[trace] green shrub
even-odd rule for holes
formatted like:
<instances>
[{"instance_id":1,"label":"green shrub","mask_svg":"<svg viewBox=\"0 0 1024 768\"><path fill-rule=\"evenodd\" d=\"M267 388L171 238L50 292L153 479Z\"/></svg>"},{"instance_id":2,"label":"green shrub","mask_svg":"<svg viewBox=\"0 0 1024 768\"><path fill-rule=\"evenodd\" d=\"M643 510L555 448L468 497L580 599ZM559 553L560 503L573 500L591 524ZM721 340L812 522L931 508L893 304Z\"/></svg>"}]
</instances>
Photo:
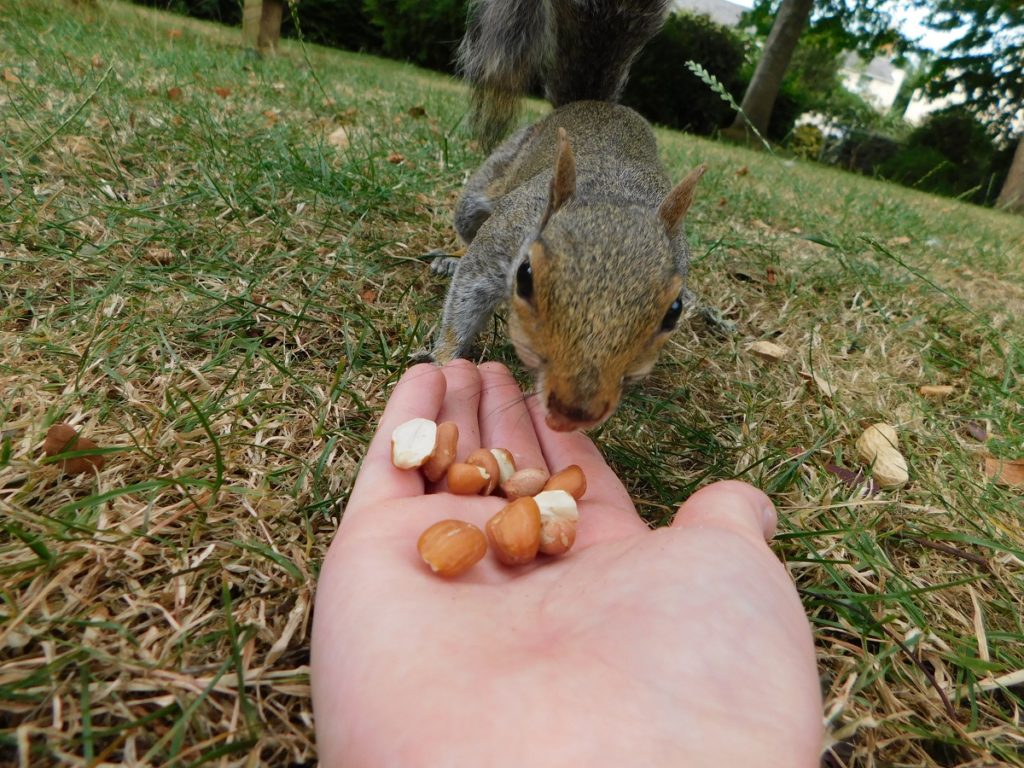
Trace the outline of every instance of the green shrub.
<instances>
[{"instance_id":1,"label":"green shrub","mask_svg":"<svg viewBox=\"0 0 1024 768\"><path fill-rule=\"evenodd\" d=\"M389 57L409 61L421 66L441 71L453 72L455 64L455 54L465 28L467 0L364 0L364 9L371 22L379 29L382 41L382 52Z\"/></svg>"},{"instance_id":2,"label":"green shrub","mask_svg":"<svg viewBox=\"0 0 1024 768\"><path fill-rule=\"evenodd\" d=\"M816 125L804 124L794 129L790 136L789 143L789 148L796 156L806 159L817 160L821 153L824 146L824 137L822 132Z\"/></svg>"},{"instance_id":3,"label":"green shrub","mask_svg":"<svg viewBox=\"0 0 1024 768\"><path fill-rule=\"evenodd\" d=\"M740 77L745 55L745 43L735 31L711 21L708 17L684 13L675 13L670 17L661 31L644 49L635 62L622 101L654 122L700 134L710 134L732 122L734 114L730 106L686 68L685 63L689 60L699 63L718 79L738 102L745 86Z\"/></svg>"},{"instance_id":4,"label":"green shrub","mask_svg":"<svg viewBox=\"0 0 1024 768\"><path fill-rule=\"evenodd\" d=\"M942 195L960 197L980 203L991 202L998 188L994 178L1002 170L996 167L997 152L983 125L969 113L956 107L931 114L923 124L912 132L899 152L878 165L876 171L879 175L905 185Z\"/></svg>"}]
</instances>

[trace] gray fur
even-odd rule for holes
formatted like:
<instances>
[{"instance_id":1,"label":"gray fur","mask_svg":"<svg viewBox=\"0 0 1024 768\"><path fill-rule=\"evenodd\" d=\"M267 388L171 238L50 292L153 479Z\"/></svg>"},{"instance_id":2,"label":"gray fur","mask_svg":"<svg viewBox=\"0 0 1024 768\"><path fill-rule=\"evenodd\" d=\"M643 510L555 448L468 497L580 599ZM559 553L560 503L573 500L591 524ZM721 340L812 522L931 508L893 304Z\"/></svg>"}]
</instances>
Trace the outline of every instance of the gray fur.
<instances>
[{"instance_id":1,"label":"gray fur","mask_svg":"<svg viewBox=\"0 0 1024 768\"><path fill-rule=\"evenodd\" d=\"M535 79L543 82L548 99L557 107L579 100L617 101L625 84L630 65L641 48L659 30L669 10L671 0L471 0L467 30L458 52L462 74L474 87L472 123L487 148L491 149L510 128L517 114L519 101Z\"/></svg>"}]
</instances>

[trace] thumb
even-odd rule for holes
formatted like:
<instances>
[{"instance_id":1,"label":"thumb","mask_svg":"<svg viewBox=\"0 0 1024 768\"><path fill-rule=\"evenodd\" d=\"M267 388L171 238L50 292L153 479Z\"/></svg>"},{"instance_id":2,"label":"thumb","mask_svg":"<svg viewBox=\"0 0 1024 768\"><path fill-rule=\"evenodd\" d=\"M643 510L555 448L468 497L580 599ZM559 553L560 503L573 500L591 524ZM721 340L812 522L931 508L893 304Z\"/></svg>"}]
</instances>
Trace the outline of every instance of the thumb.
<instances>
[{"instance_id":1,"label":"thumb","mask_svg":"<svg viewBox=\"0 0 1024 768\"><path fill-rule=\"evenodd\" d=\"M702 488L690 497L679 509L672 523L674 528L692 528L715 527L736 532L749 539L762 542L774 536L777 524L777 513L770 499L761 491L746 483L738 481L722 481Z\"/></svg>"}]
</instances>

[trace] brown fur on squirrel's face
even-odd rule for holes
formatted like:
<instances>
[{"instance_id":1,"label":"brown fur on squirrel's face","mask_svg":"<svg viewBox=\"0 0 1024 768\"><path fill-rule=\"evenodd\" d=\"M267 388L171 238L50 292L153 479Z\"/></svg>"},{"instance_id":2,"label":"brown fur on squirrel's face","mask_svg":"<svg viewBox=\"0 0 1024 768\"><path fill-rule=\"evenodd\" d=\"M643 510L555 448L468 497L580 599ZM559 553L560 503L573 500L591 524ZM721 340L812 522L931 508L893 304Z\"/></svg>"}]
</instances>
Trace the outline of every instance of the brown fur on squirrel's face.
<instances>
[{"instance_id":1,"label":"brown fur on squirrel's face","mask_svg":"<svg viewBox=\"0 0 1024 768\"><path fill-rule=\"evenodd\" d=\"M548 426L559 432L593 428L607 419L619 405L625 383L647 375L683 310L683 275L679 274L666 231L652 211L623 217L621 207L600 205L578 206L570 204L551 217L538 238L529 247L515 275L509 319L510 336L522 361L535 371Z\"/></svg>"}]
</instances>

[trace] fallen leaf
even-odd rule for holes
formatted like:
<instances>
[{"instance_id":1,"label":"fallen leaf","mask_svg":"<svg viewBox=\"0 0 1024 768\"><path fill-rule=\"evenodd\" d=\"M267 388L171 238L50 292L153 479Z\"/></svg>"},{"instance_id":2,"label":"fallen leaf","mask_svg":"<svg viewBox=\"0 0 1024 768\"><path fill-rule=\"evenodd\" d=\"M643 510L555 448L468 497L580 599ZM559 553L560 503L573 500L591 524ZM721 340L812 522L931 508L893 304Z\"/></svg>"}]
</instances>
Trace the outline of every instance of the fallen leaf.
<instances>
[{"instance_id":1,"label":"fallen leaf","mask_svg":"<svg viewBox=\"0 0 1024 768\"><path fill-rule=\"evenodd\" d=\"M344 127L339 127L330 134L327 138L328 143L340 149L347 148L350 144L347 132Z\"/></svg>"},{"instance_id":2,"label":"fallen leaf","mask_svg":"<svg viewBox=\"0 0 1024 768\"><path fill-rule=\"evenodd\" d=\"M20 83L20 78L9 68L5 68L3 71L3 81L10 83Z\"/></svg>"},{"instance_id":3,"label":"fallen leaf","mask_svg":"<svg viewBox=\"0 0 1024 768\"><path fill-rule=\"evenodd\" d=\"M170 249L159 247L148 247L145 252L145 259L151 263L164 266L168 265L174 262L174 256Z\"/></svg>"},{"instance_id":4,"label":"fallen leaf","mask_svg":"<svg viewBox=\"0 0 1024 768\"><path fill-rule=\"evenodd\" d=\"M180 101L183 97L183 92L181 88L175 86L175 87L168 88L166 94L168 99L172 101Z\"/></svg>"},{"instance_id":5,"label":"fallen leaf","mask_svg":"<svg viewBox=\"0 0 1024 768\"><path fill-rule=\"evenodd\" d=\"M48 458L67 453L91 451L99 446L91 439L80 436L75 428L67 424L53 424L48 431L44 443L44 452ZM66 474L79 474L102 469L106 460L102 454L92 453L85 453L83 455L66 458L61 461L61 467Z\"/></svg>"},{"instance_id":6,"label":"fallen leaf","mask_svg":"<svg viewBox=\"0 0 1024 768\"><path fill-rule=\"evenodd\" d=\"M984 423L976 421L969 421L965 424L965 428L969 435L979 442L985 443L988 438L988 431L986 426Z\"/></svg>"},{"instance_id":7,"label":"fallen leaf","mask_svg":"<svg viewBox=\"0 0 1024 768\"><path fill-rule=\"evenodd\" d=\"M426 111L424 107L416 105L410 108L407 113L410 117L417 118L422 118L426 116Z\"/></svg>"},{"instance_id":8,"label":"fallen leaf","mask_svg":"<svg viewBox=\"0 0 1024 768\"><path fill-rule=\"evenodd\" d=\"M279 118L278 112L274 110L265 110L262 114L266 120L268 125L275 125Z\"/></svg>"},{"instance_id":9,"label":"fallen leaf","mask_svg":"<svg viewBox=\"0 0 1024 768\"><path fill-rule=\"evenodd\" d=\"M777 275L773 266L763 270L759 267L750 265L738 265L730 268L729 274L736 279L745 282L752 282L761 284L774 285L777 279Z\"/></svg>"},{"instance_id":10,"label":"fallen leaf","mask_svg":"<svg viewBox=\"0 0 1024 768\"><path fill-rule=\"evenodd\" d=\"M95 54L91 59L91 66L95 69L99 69L103 67L105 63L103 59L99 54Z\"/></svg>"},{"instance_id":11,"label":"fallen leaf","mask_svg":"<svg viewBox=\"0 0 1024 768\"><path fill-rule=\"evenodd\" d=\"M768 341L758 341L752 343L746 347L747 351L769 362L776 362L784 358L789 352L788 348Z\"/></svg>"},{"instance_id":12,"label":"fallen leaf","mask_svg":"<svg viewBox=\"0 0 1024 768\"><path fill-rule=\"evenodd\" d=\"M739 177L745 176L749 174L749 167L745 165L736 170L736 176L741 176Z\"/></svg>"},{"instance_id":13,"label":"fallen leaf","mask_svg":"<svg viewBox=\"0 0 1024 768\"><path fill-rule=\"evenodd\" d=\"M404 156L397 152L393 152L388 155L387 161L392 164L402 164L405 160Z\"/></svg>"},{"instance_id":14,"label":"fallen leaf","mask_svg":"<svg viewBox=\"0 0 1024 768\"><path fill-rule=\"evenodd\" d=\"M837 477L846 486L852 488L863 487L868 495L876 495L881 487L871 478L865 478L863 471L859 471L855 472L843 466L829 463L825 468L827 472Z\"/></svg>"},{"instance_id":15,"label":"fallen leaf","mask_svg":"<svg viewBox=\"0 0 1024 768\"><path fill-rule=\"evenodd\" d=\"M954 393L955 389L952 385L924 385L919 388L919 393L923 396L931 399L942 400Z\"/></svg>"},{"instance_id":16,"label":"fallen leaf","mask_svg":"<svg viewBox=\"0 0 1024 768\"><path fill-rule=\"evenodd\" d=\"M997 483L1005 486L1019 488L1024 488L1024 459L1012 460L1005 460L986 455L985 460L985 475Z\"/></svg>"},{"instance_id":17,"label":"fallen leaf","mask_svg":"<svg viewBox=\"0 0 1024 768\"><path fill-rule=\"evenodd\" d=\"M375 302L378 295L376 291L371 288L366 288L361 290L359 294L360 298L365 302L371 304Z\"/></svg>"},{"instance_id":18,"label":"fallen leaf","mask_svg":"<svg viewBox=\"0 0 1024 768\"><path fill-rule=\"evenodd\" d=\"M231 93L231 89L224 87L214 87L214 92L223 99L226 99Z\"/></svg>"},{"instance_id":19,"label":"fallen leaf","mask_svg":"<svg viewBox=\"0 0 1024 768\"><path fill-rule=\"evenodd\" d=\"M828 399L832 399L838 390L830 383L818 374L804 371L799 374L803 379L809 383L813 383L820 393Z\"/></svg>"}]
</instances>

